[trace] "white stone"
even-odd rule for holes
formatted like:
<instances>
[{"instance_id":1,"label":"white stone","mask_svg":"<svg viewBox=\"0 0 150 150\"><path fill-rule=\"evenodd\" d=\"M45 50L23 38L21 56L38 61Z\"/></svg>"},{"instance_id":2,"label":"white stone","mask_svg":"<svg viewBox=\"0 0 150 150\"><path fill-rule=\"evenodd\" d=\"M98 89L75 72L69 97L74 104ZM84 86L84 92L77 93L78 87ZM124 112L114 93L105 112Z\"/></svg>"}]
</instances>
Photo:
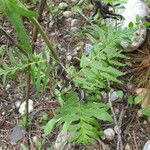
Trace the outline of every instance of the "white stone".
<instances>
[{"instance_id":1,"label":"white stone","mask_svg":"<svg viewBox=\"0 0 150 150\"><path fill-rule=\"evenodd\" d=\"M2 112L2 115L5 115L5 112Z\"/></svg>"},{"instance_id":2,"label":"white stone","mask_svg":"<svg viewBox=\"0 0 150 150\"><path fill-rule=\"evenodd\" d=\"M150 150L150 140L146 142L144 146L143 150Z\"/></svg>"},{"instance_id":3,"label":"white stone","mask_svg":"<svg viewBox=\"0 0 150 150\"><path fill-rule=\"evenodd\" d=\"M77 26L78 22L78 19L73 19L71 22L71 27L73 27Z\"/></svg>"},{"instance_id":4,"label":"white stone","mask_svg":"<svg viewBox=\"0 0 150 150\"><path fill-rule=\"evenodd\" d=\"M25 114L25 109L26 111L25 107L26 109L25 105L26 107L26 102L25 101L20 105L19 112L22 116L23 115ZM30 99L29 98L28 111L29 113L33 111L33 101Z\"/></svg>"},{"instance_id":5,"label":"white stone","mask_svg":"<svg viewBox=\"0 0 150 150\"><path fill-rule=\"evenodd\" d=\"M135 33L134 33L132 38L130 42L126 41L122 41L120 42L121 46L124 48L124 51L128 52L136 50L137 48L141 46L144 41L146 37L146 27L142 25L145 20L145 17L148 16L149 12L149 8L148 7L144 1L145 0L128 0L126 1L120 5L120 9L119 7L117 11L116 9L116 13L117 13L124 17L125 18L121 21L117 23L119 23L121 28L123 29L128 28L129 23L131 23L132 22L134 26L136 26L137 20L137 16L139 16L140 17L139 24ZM107 23L114 26L115 25L115 21L113 19L109 19Z\"/></svg>"},{"instance_id":6,"label":"white stone","mask_svg":"<svg viewBox=\"0 0 150 150\"><path fill-rule=\"evenodd\" d=\"M21 104L21 101L16 101L15 104L16 108L19 108Z\"/></svg>"},{"instance_id":7,"label":"white stone","mask_svg":"<svg viewBox=\"0 0 150 150\"><path fill-rule=\"evenodd\" d=\"M146 16L148 15L148 11L149 11L147 6L145 2L142 0L128 0L127 3L122 4L123 7L124 5L125 9L119 11L123 11L119 13L126 19L123 21L122 28L124 28L128 27L128 26L131 21L135 26L136 22L136 17L138 16L142 19Z\"/></svg>"},{"instance_id":8,"label":"white stone","mask_svg":"<svg viewBox=\"0 0 150 150\"><path fill-rule=\"evenodd\" d=\"M69 62L72 58L72 57L73 56L69 55L66 57Z\"/></svg>"},{"instance_id":9,"label":"white stone","mask_svg":"<svg viewBox=\"0 0 150 150\"><path fill-rule=\"evenodd\" d=\"M148 123L145 119L143 123L144 124L146 125Z\"/></svg>"},{"instance_id":10,"label":"white stone","mask_svg":"<svg viewBox=\"0 0 150 150\"><path fill-rule=\"evenodd\" d=\"M59 9L63 10L67 8L68 6L68 4L64 2L61 2L58 7Z\"/></svg>"},{"instance_id":11,"label":"white stone","mask_svg":"<svg viewBox=\"0 0 150 150\"><path fill-rule=\"evenodd\" d=\"M115 133L113 129L112 128L108 128L104 130L104 134L107 140L113 140L115 136Z\"/></svg>"},{"instance_id":12,"label":"white stone","mask_svg":"<svg viewBox=\"0 0 150 150\"><path fill-rule=\"evenodd\" d=\"M79 47L78 45L75 49L76 52L80 51L81 49L80 45Z\"/></svg>"},{"instance_id":13,"label":"white stone","mask_svg":"<svg viewBox=\"0 0 150 150\"><path fill-rule=\"evenodd\" d=\"M128 27L129 23L132 22L135 27L137 21L136 19L138 15L140 18L140 25L139 25L137 30L133 36L131 43L126 41L122 41L121 44L125 50L125 51L129 52L127 51L132 51L138 48L144 41L146 37L146 27L143 26L142 23L144 20L145 16L149 15L148 14L148 7L144 1L140 0L128 0L127 3L122 4L125 9L119 11L123 11L119 13L126 19L122 21L121 26L123 30L124 28Z\"/></svg>"},{"instance_id":14,"label":"white stone","mask_svg":"<svg viewBox=\"0 0 150 150\"><path fill-rule=\"evenodd\" d=\"M63 16L66 18L68 18L72 16L74 14L70 11L65 11L64 13L63 11Z\"/></svg>"},{"instance_id":15,"label":"white stone","mask_svg":"<svg viewBox=\"0 0 150 150\"><path fill-rule=\"evenodd\" d=\"M33 136L33 138L32 138L34 143L36 143L38 141L38 137L37 136Z\"/></svg>"},{"instance_id":16,"label":"white stone","mask_svg":"<svg viewBox=\"0 0 150 150\"><path fill-rule=\"evenodd\" d=\"M11 86L12 85L8 84L6 86L6 90L9 90Z\"/></svg>"}]
</instances>

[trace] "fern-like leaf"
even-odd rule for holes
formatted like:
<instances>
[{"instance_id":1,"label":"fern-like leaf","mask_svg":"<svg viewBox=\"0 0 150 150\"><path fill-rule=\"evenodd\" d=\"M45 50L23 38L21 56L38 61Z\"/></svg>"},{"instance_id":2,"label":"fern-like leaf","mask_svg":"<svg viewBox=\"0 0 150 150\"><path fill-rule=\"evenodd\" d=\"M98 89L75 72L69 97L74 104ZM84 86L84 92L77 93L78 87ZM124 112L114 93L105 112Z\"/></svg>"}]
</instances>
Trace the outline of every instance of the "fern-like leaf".
<instances>
[{"instance_id":1,"label":"fern-like leaf","mask_svg":"<svg viewBox=\"0 0 150 150\"><path fill-rule=\"evenodd\" d=\"M119 43L120 43L120 41L125 39L129 40L132 38L132 34L135 32L135 28L124 29L124 30L117 28L119 29L117 29L113 27L104 27L104 28L94 25L96 26L89 27L88 30L89 32L86 34L89 39L91 42L93 47L89 53L86 52L82 55L80 63L80 70L75 73L75 69L74 71L71 75L76 85L77 86L88 90L91 92L95 91L100 92L100 88L108 88L108 83L107 81L119 83L118 77L122 76L124 73L116 69L116 67L124 66L125 65L118 61L118 58L125 58L127 57L122 54L121 55L122 48Z\"/></svg>"},{"instance_id":2,"label":"fern-like leaf","mask_svg":"<svg viewBox=\"0 0 150 150\"><path fill-rule=\"evenodd\" d=\"M59 110L60 115L59 113L60 122L63 124L68 124L68 131L72 132L74 133L72 137L68 140L73 141L74 141L78 143L87 144L91 143L94 139L98 138L102 134L100 130L100 125L98 122L98 120L108 121L112 121L112 118L107 112L109 108L109 106L103 103L98 103L89 101L86 103L80 100L78 94L73 92L71 92L64 96L64 98L65 104Z\"/></svg>"}]
</instances>

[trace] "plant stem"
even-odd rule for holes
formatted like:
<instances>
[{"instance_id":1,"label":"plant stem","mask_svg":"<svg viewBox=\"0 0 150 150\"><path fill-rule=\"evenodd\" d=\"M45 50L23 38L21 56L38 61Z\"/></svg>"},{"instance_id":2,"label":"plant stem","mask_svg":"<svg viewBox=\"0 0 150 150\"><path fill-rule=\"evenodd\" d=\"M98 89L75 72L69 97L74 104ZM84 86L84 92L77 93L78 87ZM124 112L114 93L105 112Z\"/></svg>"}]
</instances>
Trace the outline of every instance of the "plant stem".
<instances>
[{"instance_id":1,"label":"plant stem","mask_svg":"<svg viewBox=\"0 0 150 150\"><path fill-rule=\"evenodd\" d=\"M30 66L30 64L27 69L27 73L26 80L27 78L26 83L26 108L25 106L26 110L26 114L25 112L26 116L26 122L25 126L27 127L28 126L28 122L29 116L28 115L29 111L28 113L29 109L28 111L29 107L29 101L30 93L29 95L30 91L30 80L31 82L30 73L30 68L31 70ZM36 26L34 26L33 31L32 37L33 41L32 48L32 53L34 53L35 45L36 40L37 42L37 36L38 34ZM45 4L46 4L46 0L42 0L41 3L39 10L39 14L38 21L42 20L41 19Z\"/></svg>"},{"instance_id":2,"label":"plant stem","mask_svg":"<svg viewBox=\"0 0 150 150\"><path fill-rule=\"evenodd\" d=\"M25 116L26 114L25 118L26 116L25 122L25 126L27 129L28 123L29 114L28 116L29 111L28 113L29 109L28 111L29 105L29 99L30 93L29 95L30 91L30 79L31 81L30 76L30 64L27 69L26 80L26 97L25 101L26 99L26 104L25 109L26 107Z\"/></svg>"},{"instance_id":3,"label":"plant stem","mask_svg":"<svg viewBox=\"0 0 150 150\"><path fill-rule=\"evenodd\" d=\"M57 53L53 48L50 42L48 37L43 30L39 23L36 19L37 18L32 17L34 18L30 18L30 21L34 24L32 25L36 25L35 26L41 35L47 45L53 56L55 60L59 62L60 64L60 61Z\"/></svg>"},{"instance_id":4,"label":"plant stem","mask_svg":"<svg viewBox=\"0 0 150 150\"><path fill-rule=\"evenodd\" d=\"M39 15L37 19L38 22L40 22L42 18L42 15L46 4L47 0L42 0L40 5L38 13ZM33 39L32 37L33 41L32 48L34 52L35 46L35 42L37 41L38 31L35 25L32 32L32 35Z\"/></svg>"}]
</instances>

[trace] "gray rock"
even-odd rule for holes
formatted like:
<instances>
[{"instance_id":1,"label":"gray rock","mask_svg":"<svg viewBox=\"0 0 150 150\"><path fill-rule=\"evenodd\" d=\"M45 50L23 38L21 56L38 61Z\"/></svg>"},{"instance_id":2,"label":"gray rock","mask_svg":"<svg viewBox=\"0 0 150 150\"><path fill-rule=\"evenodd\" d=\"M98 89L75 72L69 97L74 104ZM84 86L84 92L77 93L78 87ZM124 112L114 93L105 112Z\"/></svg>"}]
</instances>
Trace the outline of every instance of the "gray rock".
<instances>
[{"instance_id":1,"label":"gray rock","mask_svg":"<svg viewBox=\"0 0 150 150\"><path fill-rule=\"evenodd\" d=\"M73 27L77 26L78 22L78 19L73 19L71 22L71 27Z\"/></svg>"},{"instance_id":2,"label":"gray rock","mask_svg":"<svg viewBox=\"0 0 150 150\"><path fill-rule=\"evenodd\" d=\"M21 140L25 134L25 128L20 126L15 126L13 129L13 130L10 136L10 141L12 144L16 144L19 140Z\"/></svg>"},{"instance_id":3,"label":"gray rock","mask_svg":"<svg viewBox=\"0 0 150 150\"><path fill-rule=\"evenodd\" d=\"M68 7L68 4L64 2L61 2L58 7L59 9L64 10Z\"/></svg>"},{"instance_id":4,"label":"gray rock","mask_svg":"<svg viewBox=\"0 0 150 150\"><path fill-rule=\"evenodd\" d=\"M71 11L64 11L63 14L64 17L67 18L71 17L73 14Z\"/></svg>"},{"instance_id":5,"label":"gray rock","mask_svg":"<svg viewBox=\"0 0 150 150\"><path fill-rule=\"evenodd\" d=\"M118 99L119 97L116 92L117 91L115 91L112 89L111 89L108 95L109 95L109 100L112 102Z\"/></svg>"}]
</instances>

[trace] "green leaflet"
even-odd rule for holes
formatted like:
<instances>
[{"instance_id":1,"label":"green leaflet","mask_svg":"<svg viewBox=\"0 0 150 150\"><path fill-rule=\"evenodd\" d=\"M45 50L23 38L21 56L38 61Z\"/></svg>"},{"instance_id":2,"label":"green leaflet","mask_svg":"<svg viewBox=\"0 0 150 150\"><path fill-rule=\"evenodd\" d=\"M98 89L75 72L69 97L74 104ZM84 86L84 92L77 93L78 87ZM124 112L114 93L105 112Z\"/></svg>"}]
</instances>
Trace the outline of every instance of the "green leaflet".
<instances>
[{"instance_id":1,"label":"green leaflet","mask_svg":"<svg viewBox=\"0 0 150 150\"><path fill-rule=\"evenodd\" d=\"M58 118L54 118L50 120L46 125L42 127L44 131L44 135L46 136L49 135L52 131L55 125L59 120Z\"/></svg>"},{"instance_id":2,"label":"green leaflet","mask_svg":"<svg viewBox=\"0 0 150 150\"><path fill-rule=\"evenodd\" d=\"M100 125L98 121L99 120L108 121L112 122L112 118L107 112L109 108L109 106L103 103L99 103L93 102L87 99L87 103L82 102L84 101L79 100L79 98L78 94L74 92L71 92L63 96L65 103L61 108L60 106L59 111L58 109L59 115L57 117L59 118L59 122L58 120L54 118L54 121L52 118L44 127L44 132L47 136L47 133L50 133L55 123L58 121L58 124L61 124L60 123L66 126L65 128L66 132L68 131L73 133L73 134L69 139L69 141L75 141L76 143L85 144L89 144L102 135L100 131Z\"/></svg>"},{"instance_id":3,"label":"green leaflet","mask_svg":"<svg viewBox=\"0 0 150 150\"><path fill-rule=\"evenodd\" d=\"M26 65L20 65L13 67L11 67L11 68L7 66L6 68L6 66L2 69L1 67L0 69L0 76L4 75L8 76L6 75L10 74L8 75L16 73L16 71L25 69L28 65L29 64L24 64Z\"/></svg>"},{"instance_id":4,"label":"green leaflet","mask_svg":"<svg viewBox=\"0 0 150 150\"><path fill-rule=\"evenodd\" d=\"M32 50L31 45L29 41L29 38L27 36L24 25L22 19L23 16L31 18L29 17L36 17L37 15L36 13L28 10L17 0L0 0L0 8L3 12L5 16L6 15L9 20L14 27L18 35L20 41L23 48L28 54L31 59L32 55Z\"/></svg>"},{"instance_id":5,"label":"green leaflet","mask_svg":"<svg viewBox=\"0 0 150 150\"><path fill-rule=\"evenodd\" d=\"M140 111L145 115L145 116L150 117L150 107L148 106L144 108Z\"/></svg>"},{"instance_id":6,"label":"green leaflet","mask_svg":"<svg viewBox=\"0 0 150 150\"><path fill-rule=\"evenodd\" d=\"M30 11L18 0L0 0L0 9L7 15L10 13L15 13L21 16L30 17L36 17L37 15L37 13L32 11Z\"/></svg>"}]
</instances>

